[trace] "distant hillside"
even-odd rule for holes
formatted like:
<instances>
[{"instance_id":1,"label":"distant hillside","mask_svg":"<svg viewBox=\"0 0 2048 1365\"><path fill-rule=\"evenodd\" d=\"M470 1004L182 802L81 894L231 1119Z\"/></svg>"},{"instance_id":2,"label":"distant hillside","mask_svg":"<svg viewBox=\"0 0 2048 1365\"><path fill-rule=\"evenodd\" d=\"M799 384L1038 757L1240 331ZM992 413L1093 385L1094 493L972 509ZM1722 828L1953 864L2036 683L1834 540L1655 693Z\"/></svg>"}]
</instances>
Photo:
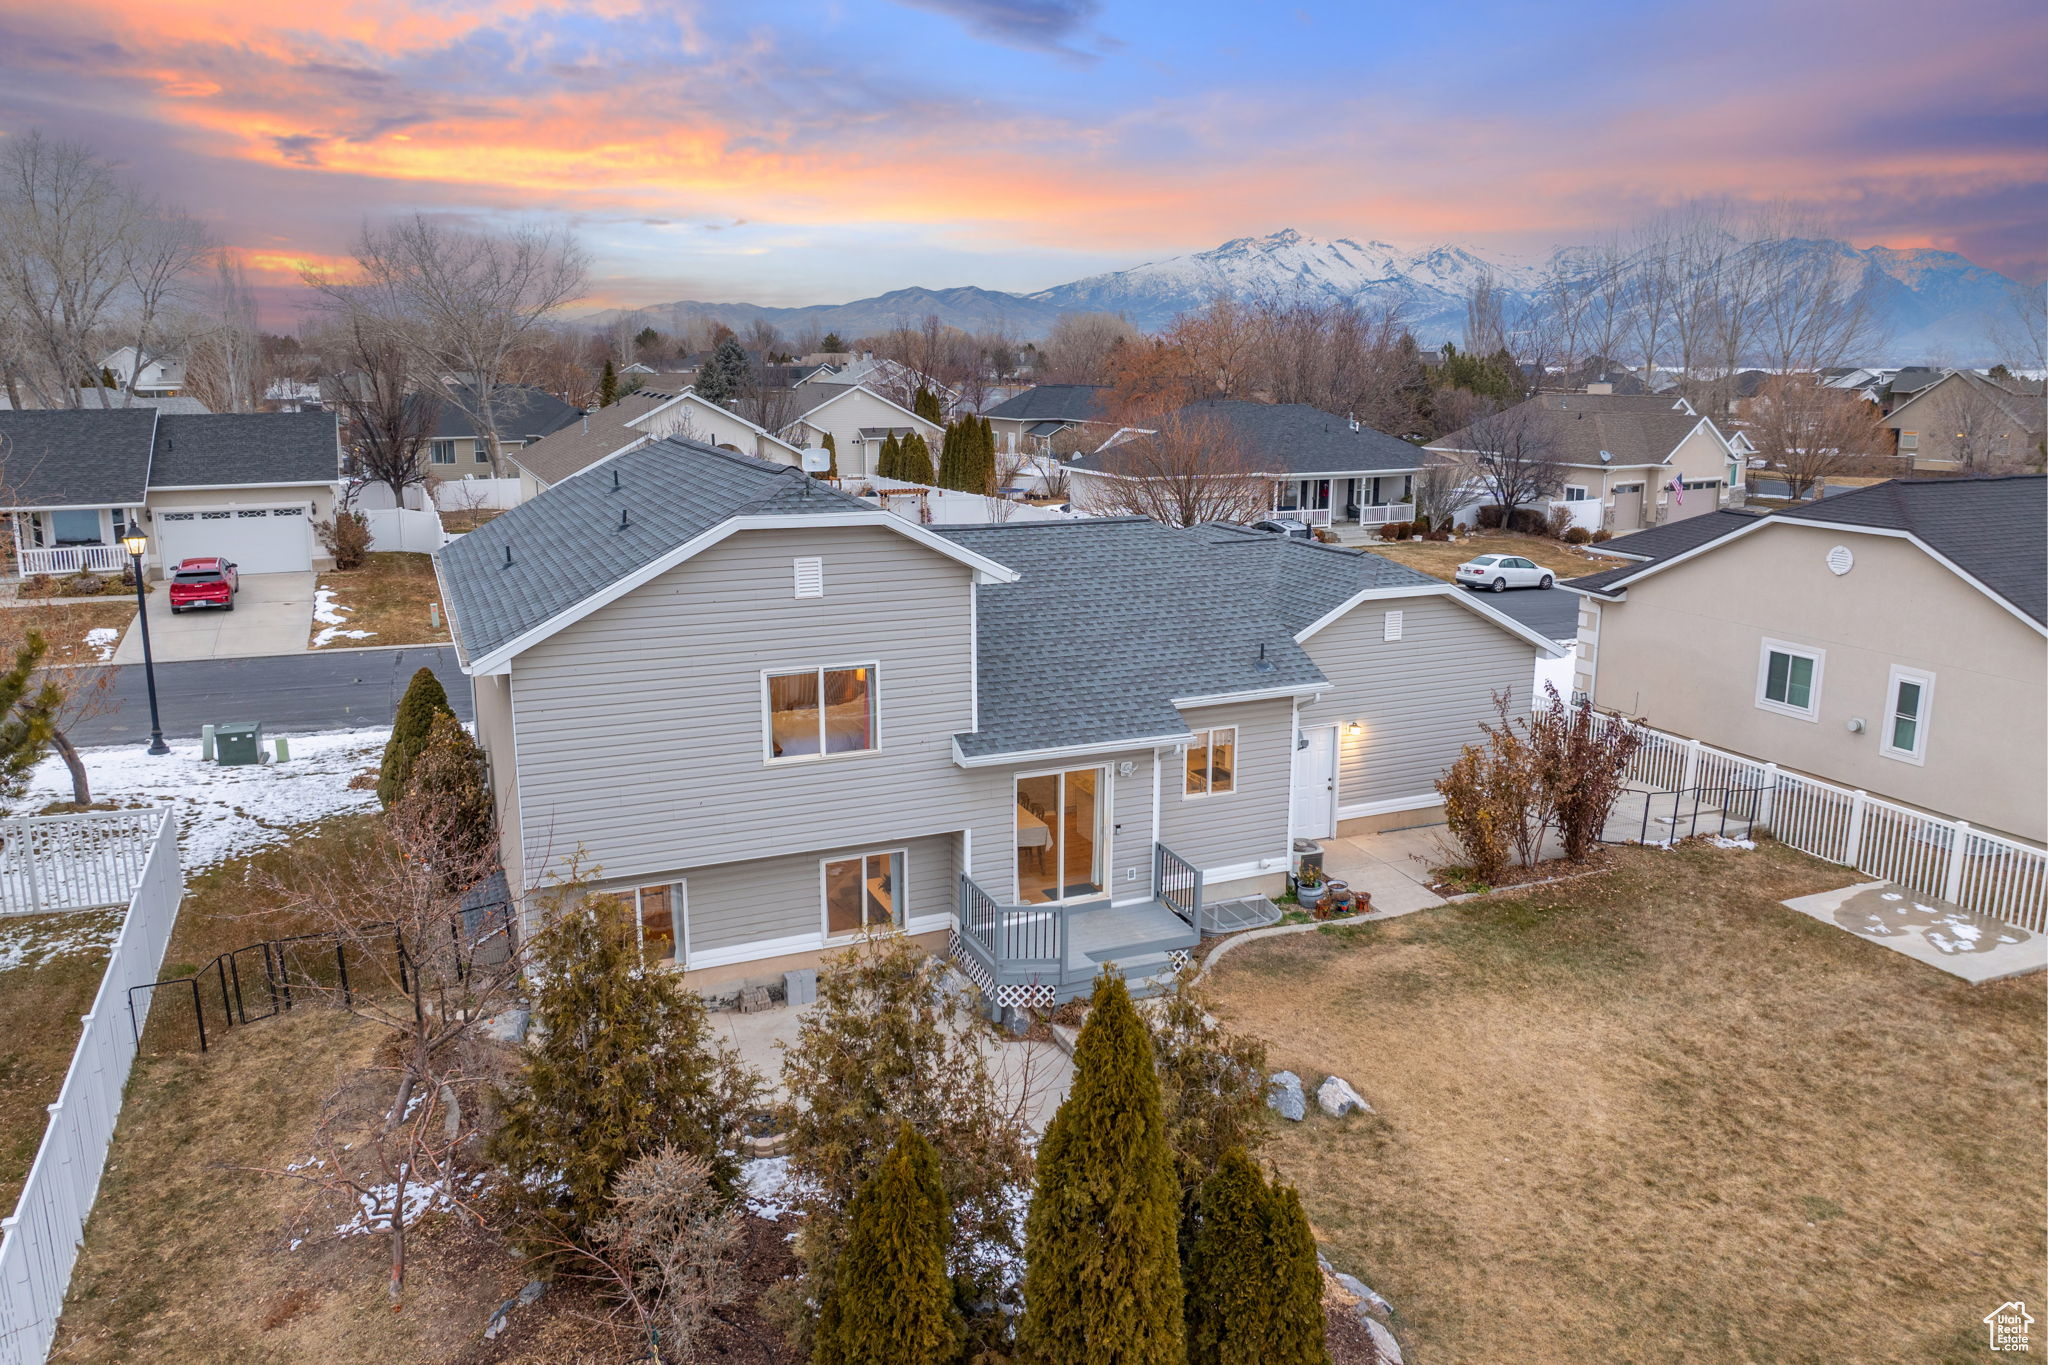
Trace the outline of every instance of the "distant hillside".
<instances>
[{"instance_id":1,"label":"distant hillside","mask_svg":"<svg viewBox=\"0 0 2048 1365\"><path fill-rule=\"evenodd\" d=\"M692 319L716 320L739 329L761 318L788 332L812 326L850 338L920 321L930 313L968 331L1003 326L1023 339L1042 337L1061 313L1092 310L1121 313L1142 330L1157 331L1183 311L1202 306L1221 292L1244 298L1327 298L1373 305L1397 301L1417 339L1428 345L1462 338L1465 298L1482 272L1511 298L1526 298L1546 264L1447 244L1411 250L1379 241L1321 240L1287 229L1263 237L1234 239L1215 248L1088 277L1027 295L966 287L941 290L909 288L847 303L780 307L681 300L634 310L656 328L674 329ZM1792 243L1793 249L1827 253L1856 277L1882 340L1867 362L1983 364L2002 358L1989 353L1988 335L2016 282L1953 253L1929 249L1855 248L1836 240ZM607 323L620 315L616 309L587 319ZM1581 248L1560 248L1557 259L1582 255Z\"/></svg>"}]
</instances>

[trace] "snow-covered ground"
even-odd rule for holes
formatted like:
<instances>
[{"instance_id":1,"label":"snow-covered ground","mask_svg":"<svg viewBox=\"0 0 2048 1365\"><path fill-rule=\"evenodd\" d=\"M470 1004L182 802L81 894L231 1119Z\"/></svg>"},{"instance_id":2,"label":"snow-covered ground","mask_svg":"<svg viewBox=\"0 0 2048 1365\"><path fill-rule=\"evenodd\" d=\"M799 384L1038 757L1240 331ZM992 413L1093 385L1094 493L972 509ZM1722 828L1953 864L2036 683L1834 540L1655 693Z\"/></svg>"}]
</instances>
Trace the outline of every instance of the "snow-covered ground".
<instances>
[{"instance_id":1,"label":"snow-covered ground","mask_svg":"<svg viewBox=\"0 0 2048 1365\"><path fill-rule=\"evenodd\" d=\"M201 760L197 742L173 744L170 755L151 757L140 743L82 750L94 799L129 805L170 805L179 811L181 859L188 874L281 840L292 829L341 813L375 809L375 791L349 789L349 778L379 764L389 730L362 730L286 737L291 759L257 766L224 766ZM68 771L54 755L36 767L26 796L14 804L17 811L31 811L72 796ZM265 736L266 756L274 760L274 737Z\"/></svg>"},{"instance_id":2,"label":"snow-covered ground","mask_svg":"<svg viewBox=\"0 0 2048 1365\"><path fill-rule=\"evenodd\" d=\"M1560 659L1538 658L1535 665L1532 700L1538 707L1547 703L1546 682L1554 685L1560 698L1568 702L1571 698L1576 645L1566 646L1567 651Z\"/></svg>"},{"instance_id":3,"label":"snow-covered ground","mask_svg":"<svg viewBox=\"0 0 2048 1365\"><path fill-rule=\"evenodd\" d=\"M337 639L365 639L374 637L377 632L342 628L354 609L340 603L335 591L322 585L316 589L313 619L322 626L313 639L310 647L317 649L328 645Z\"/></svg>"},{"instance_id":4,"label":"snow-covered ground","mask_svg":"<svg viewBox=\"0 0 2048 1365\"><path fill-rule=\"evenodd\" d=\"M84 639L85 646L93 651L96 662L104 663L110 661L119 643L122 633L120 629L112 627L97 627L88 630Z\"/></svg>"},{"instance_id":5,"label":"snow-covered ground","mask_svg":"<svg viewBox=\"0 0 2048 1365\"><path fill-rule=\"evenodd\" d=\"M22 967L42 967L66 957L84 954L104 955L119 935L125 913L119 909L0 918L0 974Z\"/></svg>"}]
</instances>

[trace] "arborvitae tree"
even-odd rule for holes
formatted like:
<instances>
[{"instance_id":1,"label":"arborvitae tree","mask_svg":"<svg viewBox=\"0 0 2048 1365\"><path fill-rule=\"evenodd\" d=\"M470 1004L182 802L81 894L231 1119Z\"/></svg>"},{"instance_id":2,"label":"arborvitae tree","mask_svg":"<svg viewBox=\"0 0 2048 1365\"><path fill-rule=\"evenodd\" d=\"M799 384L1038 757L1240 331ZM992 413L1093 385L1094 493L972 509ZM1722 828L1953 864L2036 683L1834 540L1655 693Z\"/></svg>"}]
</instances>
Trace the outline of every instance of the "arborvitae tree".
<instances>
[{"instance_id":1,"label":"arborvitae tree","mask_svg":"<svg viewBox=\"0 0 2048 1365\"><path fill-rule=\"evenodd\" d=\"M1177 1242L1179 1202L1147 1029L1136 1013L1122 977L1103 972L1076 1048L1073 1086L1043 1137L1034 1196L1026 1221L1025 1309L1017 1336L1025 1358L1046 1365L1178 1365L1185 1360L1182 1287Z\"/></svg>"},{"instance_id":2,"label":"arborvitae tree","mask_svg":"<svg viewBox=\"0 0 2048 1365\"><path fill-rule=\"evenodd\" d=\"M26 785L30 774L52 743L55 730L54 714L65 698L61 688L47 679L39 688L32 685L47 648L44 637L33 628L25 633L24 643L17 649L14 664L0 679L0 795L17 795Z\"/></svg>"},{"instance_id":3,"label":"arborvitae tree","mask_svg":"<svg viewBox=\"0 0 2048 1365\"><path fill-rule=\"evenodd\" d=\"M925 385L920 383L913 396L912 412L935 424L941 424L944 420L943 405L939 397Z\"/></svg>"},{"instance_id":4,"label":"arborvitae tree","mask_svg":"<svg viewBox=\"0 0 2048 1365\"><path fill-rule=\"evenodd\" d=\"M607 358L604 364L599 386L599 407L608 407L617 402L620 395L619 379L611 359Z\"/></svg>"},{"instance_id":5,"label":"arborvitae tree","mask_svg":"<svg viewBox=\"0 0 2048 1365\"><path fill-rule=\"evenodd\" d=\"M1328 1365L1315 1243L1293 1189L1268 1182L1244 1151L1231 1149L1199 1190L1185 1266L1187 1365Z\"/></svg>"},{"instance_id":6,"label":"arborvitae tree","mask_svg":"<svg viewBox=\"0 0 2048 1365\"><path fill-rule=\"evenodd\" d=\"M1257 1038L1229 1033L1218 1024L1192 989L1193 969L1181 973L1173 991L1157 1003L1149 1019L1169 1146L1173 1152L1180 1184L1190 1199L1232 1149L1254 1154L1268 1135L1265 1047Z\"/></svg>"},{"instance_id":7,"label":"arborvitae tree","mask_svg":"<svg viewBox=\"0 0 2048 1365\"><path fill-rule=\"evenodd\" d=\"M964 1336L945 1257L953 1232L935 1149L906 1121L892 1147L849 1204L846 1258L860 1273L839 1275L821 1305L812 1357L815 1365L946 1365L957 1358Z\"/></svg>"},{"instance_id":8,"label":"arborvitae tree","mask_svg":"<svg viewBox=\"0 0 2048 1365\"><path fill-rule=\"evenodd\" d=\"M976 448L979 458L981 490L986 493L997 492L997 460L996 439L990 422L986 418L970 419L970 424L978 429Z\"/></svg>"},{"instance_id":9,"label":"arborvitae tree","mask_svg":"<svg viewBox=\"0 0 2048 1365\"><path fill-rule=\"evenodd\" d=\"M936 481L940 487L950 489L965 489L969 487L966 477L965 468L969 461L968 439L962 432L962 423L956 422L947 425L942 436Z\"/></svg>"},{"instance_id":10,"label":"arborvitae tree","mask_svg":"<svg viewBox=\"0 0 2048 1365\"><path fill-rule=\"evenodd\" d=\"M404 792L414 763L427 742L436 714L454 715L443 687L430 669L422 667L414 675L397 709L392 733L384 752L377 789L379 801L387 808Z\"/></svg>"},{"instance_id":11,"label":"arborvitae tree","mask_svg":"<svg viewBox=\"0 0 2048 1365\"><path fill-rule=\"evenodd\" d=\"M450 712L434 713L427 741L413 762L402 800L425 803L433 837L440 846L447 874L468 881L476 870L490 866L496 833L493 798L489 787L487 766L482 750ZM448 885L450 893L466 890L466 885Z\"/></svg>"},{"instance_id":12,"label":"arborvitae tree","mask_svg":"<svg viewBox=\"0 0 2048 1365\"><path fill-rule=\"evenodd\" d=\"M827 332L820 344L820 350L824 353L843 353L847 349L844 342L836 332Z\"/></svg>"},{"instance_id":13,"label":"arborvitae tree","mask_svg":"<svg viewBox=\"0 0 2048 1365\"><path fill-rule=\"evenodd\" d=\"M750 369L749 359L735 336L728 335L719 341L711 356L700 367L695 387L697 394L711 401L722 403L739 395L746 385Z\"/></svg>"},{"instance_id":14,"label":"arborvitae tree","mask_svg":"<svg viewBox=\"0 0 2048 1365\"><path fill-rule=\"evenodd\" d=\"M901 443L892 432L885 439L880 449L873 472L876 476L887 479L900 479L902 463L901 454Z\"/></svg>"},{"instance_id":15,"label":"arborvitae tree","mask_svg":"<svg viewBox=\"0 0 2048 1365\"><path fill-rule=\"evenodd\" d=\"M935 483L935 473L928 444L920 434L913 432L903 438L899 452L899 461L903 471L899 476L909 482L927 485Z\"/></svg>"},{"instance_id":16,"label":"arborvitae tree","mask_svg":"<svg viewBox=\"0 0 2048 1365\"><path fill-rule=\"evenodd\" d=\"M823 447L832 458L827 476L836 479L840 477L840 472L837 460L836 442L832 433L827 432L824 437Z\"/></svg>"},{"instance_id":17,"label":"arborvitae tree","mask_svg":"<svg viewBox=\"0 0 2048 1365\"><path fill-rule=\"evenodd\" d=\"M674 973L646 967L640 957L632 911L614 896L590 895L559 910L533 943L534 1039L527 1044L525 1069L501 1100L503 1119L488 1149L507 1174L504 1190L523 1240L538 1252L555 1239L583 1240L588 1224L604 1217L614 1177L632 1160L669 1142L706 1162L715 1188L731 1193L739 1173L738 1134L762 1084L709 1024L704 1000Z\"/></svg>"}]
</instances>

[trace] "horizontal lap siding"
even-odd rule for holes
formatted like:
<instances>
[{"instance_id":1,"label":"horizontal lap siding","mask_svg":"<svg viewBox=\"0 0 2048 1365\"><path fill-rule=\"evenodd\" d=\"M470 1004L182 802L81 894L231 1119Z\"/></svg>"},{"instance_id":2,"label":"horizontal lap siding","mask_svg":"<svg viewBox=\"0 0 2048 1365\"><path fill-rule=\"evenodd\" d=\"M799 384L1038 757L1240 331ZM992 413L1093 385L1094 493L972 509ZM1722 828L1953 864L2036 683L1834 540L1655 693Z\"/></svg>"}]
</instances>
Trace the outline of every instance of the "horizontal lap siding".
<instances>
[{"instance_id":1,"label":"horizontal lap siding","mask_svg":"<svg viewBox=\"0 0 2048 1365\"><path fill-rule=\"evenodd\" d=\"M1437 596L1364 603L1307 641L1308 651L1334 687L1300 710L1301 725L1339 725L1339 808L1431 794L1436 780L1464 746L1480 739L1479 725L1494 718L1493 694L1506 691L1517 714L1529 707L1535 655L1533 646L1455 602ZM1402 611L1402 639L1384 640L1386 611ZM1363 723L1363 733L1354 737L1345 729L1354 719Z\"/></svg>"},{"instance_id":2,"label":"horizontal lap siding","mask_svg":"<svg viewBox=\"0 0 2048 1365\"><path fill-rule=\"evenodd\" d=\"M514 730L509 679L501 675L472 678L475 734L486 755L500 833L500 857L504 869L521 868L518 790L516 784Z\"/></svg>"},{"instance_id":3,"label":"horizontal lap siding","mask_svg":"<svg viewBox=\"0 0 2048 1365\"><path fill-rule=\"evenodd\" d=\"M1291 700L1275 700L1187 709L1181 715L1192 731L1234 725L1238 728L1237 783L1233 793L1190 798L1185 795L1184 758L1172 755L1163 782L1161 841L1181 857L1203 869L1228 867L1284 855L1287 851L1292 753Z\"/></svg>"},{"instance_id":4,"label":"horizontal lap siding","mask_svg":"<svg viewBox=\"0 0 2048 1365\"><path fill-rule=\"evenodd\" d=\"M884 528L822 528L815 531L742 531L516 658L512 678L518 726L522 834L529 864L581 852L609 879L784 854L792 847L836 847L1007 823L1007 795L952 763L951 736L971 728L971 571ZM867 662L877 664L881 752L793 764L764 764L761 670ZM825 597L796 599L792 560L801 554L824 558Z\"/></svg>"}]
</instances>

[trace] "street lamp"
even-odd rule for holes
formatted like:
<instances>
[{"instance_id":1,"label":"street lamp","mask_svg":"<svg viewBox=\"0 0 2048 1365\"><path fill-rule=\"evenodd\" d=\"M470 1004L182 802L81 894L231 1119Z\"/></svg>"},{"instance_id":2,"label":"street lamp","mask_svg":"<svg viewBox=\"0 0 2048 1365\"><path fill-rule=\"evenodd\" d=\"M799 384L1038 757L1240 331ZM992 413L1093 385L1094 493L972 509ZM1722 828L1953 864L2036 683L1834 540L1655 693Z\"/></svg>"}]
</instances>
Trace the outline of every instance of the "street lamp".
<instances>
[{"instance_id":1,"label":"street lamp","mask_svg":"<svg viewBox=\"0 0 2048 1365\"><path fill-rule=\"evenodd\" d=\"M147 544L146 537L136 530L120 538L122 545L130 555L135 584L147 687L151 716L151 742L146 751L152 755L167 755L170 751L163 737L160 721L148 619L142 556Z\"/></svg>"}]
</instances>

